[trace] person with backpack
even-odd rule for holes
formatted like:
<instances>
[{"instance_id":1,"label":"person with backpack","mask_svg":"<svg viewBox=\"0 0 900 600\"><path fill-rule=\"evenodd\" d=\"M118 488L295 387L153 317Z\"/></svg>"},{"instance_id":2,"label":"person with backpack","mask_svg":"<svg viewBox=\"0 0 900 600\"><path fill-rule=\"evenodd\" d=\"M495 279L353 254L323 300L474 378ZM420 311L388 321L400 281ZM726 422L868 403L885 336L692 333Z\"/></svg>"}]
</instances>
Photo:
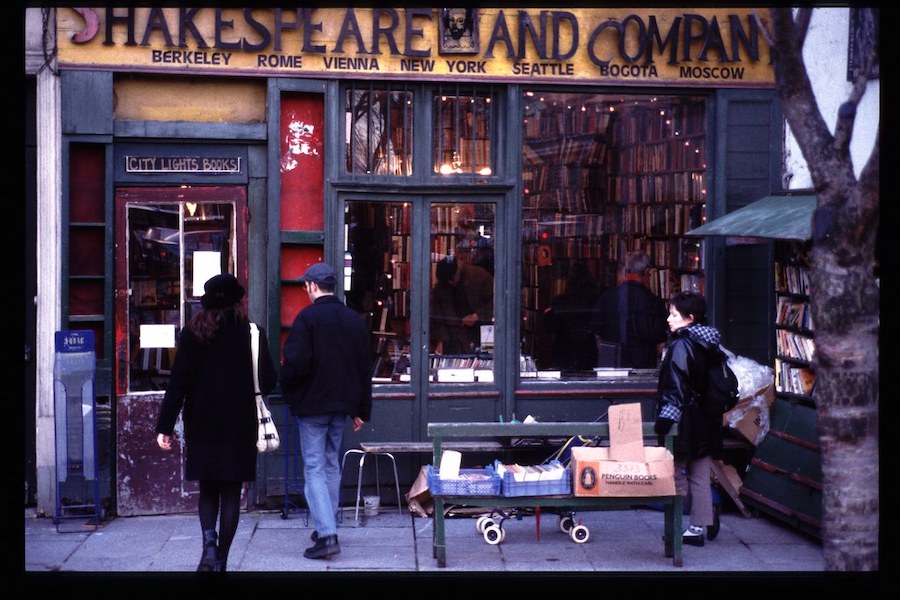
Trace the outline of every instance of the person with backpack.
<instances>
[{"instance_id":1,"label":"person with backpack","mask_svg":"<svg viewBox=\"0 0 900 600\"><path fill-rule=\"evenodd\" d=\"M683 543L696 546L704 546L705 533L718 530L717 515L713 507L710 473L713 459L721 456L723 434L722 419L726 404L718 394L708 394L710 369L721 366L720 334L718 330L705 324L707 309L704 296L680 291L670 298L668 322L670 334L660 365L658 380L658 414L655 424L655 433L659 436L667 435L673 424L678 423L678 434L675 439L675 468L676 490L685 497L686 506L690 506L690 523L683 533Z\"/></svg>"}]
</instances>

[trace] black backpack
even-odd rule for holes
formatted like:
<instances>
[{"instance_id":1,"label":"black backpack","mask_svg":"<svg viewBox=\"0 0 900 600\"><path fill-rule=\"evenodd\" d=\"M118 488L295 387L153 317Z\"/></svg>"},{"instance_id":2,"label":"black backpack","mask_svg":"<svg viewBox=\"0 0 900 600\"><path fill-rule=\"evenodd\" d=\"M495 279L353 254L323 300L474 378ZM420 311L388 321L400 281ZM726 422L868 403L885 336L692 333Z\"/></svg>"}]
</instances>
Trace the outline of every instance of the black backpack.
<instances>
[{"instance_id":1,"label":"black backpack","mask_svg":"<svg viewBox=\"0 0 900 600\"><path fill-rule=\"evenodd\" d=\"M706 393L702 395L700 405L704 413L711 417L719 417L736 405L739 399L738 381L736 376L727 363L728 356L719 344L708 348L707 353L707 386Z\"/></svg>"}]
</instances>

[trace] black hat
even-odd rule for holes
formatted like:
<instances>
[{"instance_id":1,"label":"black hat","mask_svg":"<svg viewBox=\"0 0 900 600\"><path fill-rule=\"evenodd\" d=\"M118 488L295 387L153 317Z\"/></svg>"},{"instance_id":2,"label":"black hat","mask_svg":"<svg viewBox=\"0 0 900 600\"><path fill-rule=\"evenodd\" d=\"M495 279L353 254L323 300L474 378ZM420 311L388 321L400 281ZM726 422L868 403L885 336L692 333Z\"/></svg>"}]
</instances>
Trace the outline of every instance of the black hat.
<instances>
[{"instance_id":1,"label":"black hat","mask_svg":"<svg viewBox=\"0 0 900 600\"><path fill-rule=\"evenodd\" d=\"M220 309L227 308L238 302L243 298L245 291L244 289L233 275L226 273L214 276L205 282L204 287L205 293L201 298L201 305L207 309Z\"/></svg>"},{"instance_id":2,"label":"black hat","mask_svg":"<svg viewBox=\"0 0 900 600\"><path fill-rule=\"evenodd\" d=\"M317 263L308 267L303 276L301 276L300 281L309 282L313 282L317 284L335 284L337 279L334 269L329 265L325 263Z\"/></svg>"}]
</instances>

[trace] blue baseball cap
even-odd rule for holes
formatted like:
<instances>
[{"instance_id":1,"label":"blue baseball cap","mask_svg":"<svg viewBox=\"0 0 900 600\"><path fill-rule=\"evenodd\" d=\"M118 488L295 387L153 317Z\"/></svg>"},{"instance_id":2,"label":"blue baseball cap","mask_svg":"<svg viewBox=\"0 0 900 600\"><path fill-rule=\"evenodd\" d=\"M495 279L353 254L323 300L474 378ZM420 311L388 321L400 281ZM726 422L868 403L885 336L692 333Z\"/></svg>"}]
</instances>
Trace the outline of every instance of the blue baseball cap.
<instances>
[{"instance_id":1,"label":"blue baseball cap","mask_svg":"<svg viewBox=\"0 0 900 600\"><path fill-rule=\"evenodd\" d=\"M313 282L317 284L335 284L337 279L334 269L329 265L325 263L317 263L308 267L306 271L300 279L300 281L309 282Z\"/></svg>"}]
</instances>

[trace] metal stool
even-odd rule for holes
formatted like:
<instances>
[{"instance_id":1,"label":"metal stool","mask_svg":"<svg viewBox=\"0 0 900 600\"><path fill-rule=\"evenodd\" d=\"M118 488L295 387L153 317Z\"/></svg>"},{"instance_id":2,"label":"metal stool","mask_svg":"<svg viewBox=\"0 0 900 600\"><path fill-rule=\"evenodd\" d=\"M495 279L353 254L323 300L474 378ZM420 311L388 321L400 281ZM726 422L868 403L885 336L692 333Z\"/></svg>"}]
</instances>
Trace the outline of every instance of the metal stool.
<instances>
[{"instance_id":1,"label":"metal stool","mask_svg":"<svg viewBox=\"0 0 900 600\"><path fill-rule=\"evenodd\" d=\"M366 456L370 454L375 456L376 478L376 493L380 496L380 487L378 467L378 456L386 456L391 460L394 474L398 503L398 511L401 516L403 515L399 484L399 481L395 458L392 453L374 450L366 450L358 448L353 448L346 451L343 456L341 466L341 475L344 471L344 464L349 454L358 454L360 455L356 496L355 518L358 522L361 496L361 488L363 472Z\"/></svg>"}]
</instances>

